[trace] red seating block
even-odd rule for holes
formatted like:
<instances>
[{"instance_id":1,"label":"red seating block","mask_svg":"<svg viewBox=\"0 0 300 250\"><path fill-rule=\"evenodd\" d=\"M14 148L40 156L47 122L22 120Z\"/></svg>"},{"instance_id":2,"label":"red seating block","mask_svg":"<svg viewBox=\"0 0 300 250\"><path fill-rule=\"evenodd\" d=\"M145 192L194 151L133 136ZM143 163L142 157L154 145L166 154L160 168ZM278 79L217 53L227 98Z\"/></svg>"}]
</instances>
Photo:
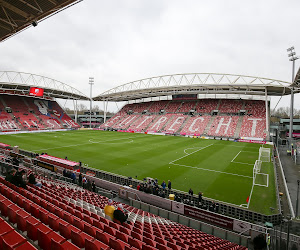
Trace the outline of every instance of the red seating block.
<instances>
[{"instance_id":1,"label":"red seating block","mask_svg":"<svg viewBox=\"0 0 300 250\"><path fill-rule=\"evenodd\" d=\"M142 249L142 245L143 245L142 241L140 241L140 240L129 237L128 239L128 243L132 246L138 249Z\"/></svg>"},{"instance_id":2,"label":"red seating block","mask_svg":"<svg viewBox=\"0 0 300 250\"><path fill-rule=\"evenodd\" d=\"M84 230L84 225L82 220L78 218L73 218L73 225L82 231Z\"/></svg>"},{"instance_id":3,"label":"red seating block","mask_svg":"<svg viewBox=\"0 0 300 250\"><path fill-rule=\"evenodd\" d=\"M62 243L56 242L52 237L51 242L51 250L80 250L80 248L76 246L72 243L68 241L66 241Z\"/></svg>"},{"instance_id":4,"label":"red seating block","mask_svg":"<svg viewBox=\"0 0 300 250\"><path fill-rule=\"evenodd\" d=\"M130 247L130 245L125 243L125 242L120 241L122 240L118 240L111 238L110 238L109 242L109 246L114 249L117 250L121 250L125 249L125 245L126 246Z\"/></svg>"},{"instance_id":5,"label":"red seating block","mask_svg":"<svg viewBox=\"0 0 300 250\"><path fill-rule=\"evenodd\" d=\"M0 203L0 207L1 213L4 217L7 217L8 215L8 206L12 205L13 204L10 200L6 199L4 200Z\"/></svg>"},{"instance_id":6,"label":"red seating block","mask_svg":"<svg viewBox=\"0 0 300 250\"><path fill-rule=\"evenodd\" d=\"M40 225L44 225L42 224L41 223L41 222L33 217L30 216L26 221L26 225L27 235L30 239L35 240L33 241L37 240L37 227Z\"/></svg>"},{"instance_id":7,"label":"red seating block","mask_svg":"<svg viewBox=\"0 0 300 250\"><path fill-rule=\"evenodd\" d=\"M71 239L72 243L73 243L79 247L82 248L85 246L85 240L87 239L91 241L94 240L92 239L94 238L89 235L83 232L76 232L72 230L71 231Z\"/></svg>"},{"instance_id":8,"label":"red seating block","mask_svg":"<svg viewBox=\"0 0 300 250\"><path fill-rule=\"evenodd\" d=\"M59 222L59 231L61 235L67 239L70 239L71 237L71 230L75 232L80 232L80 229L77 228L72 225L63 223L61 222Z\"/></svg>"},{"instance_id":9,"label":"red seating block","mask_svg":"<svg viewBox=\"0 0 300 250\"><path fill-rule=\"evenodd\" d=\"M84 232L85 232L89 235L95 238L96 236L96 231L100 231L100 232L102 231L98 228L97 227L86 224L84 224Z\"/></svg>"},{"instance_id":10,"label":"red seating block","mask_svg":"<svg viewBox=\"0 0 300 250\"><path fill-rule=\"evenodd\" d=\"M116 238L119 239L124 242L128 243L128 236L129 238L128 233L126 236L126 234L119 231L116 231Z\"/></svg>"},{"instance_id":11,"label":"red seating block","mask_svg":"<svg viewBox=\"0 0 300 250\"><path fill-rule=\"evenodd\" d=\"M14 228L7 223L7 222L3 220L3 221L0 222L0 236L1 236L10 232L14 230Z\"/></svg>"},{"instance_id":12,"label":"red seating block","mask_svg":"<svg viewBox=\"0 0 300 250\"><path fill-rule=\"evenodd\" d=\"M159 243L157 243L156 246L157 249L162 250L171 250L173 249L165 245L163 245Z\"/></svg>"},{"instance_id":13,"label":"red seating block","mask_svg":"<svg viewBox=\"0 0 300 250\"><path fill-rule=\"evenodd\" d=\"M143 242L148 245L154 247L156 246L156 242L153 240L149 238L143 237Z\"/></svg>"},{"instance_id":14,"label":"red seating block","mask_svg":"<svg viewBox=\"0 0 300 250\"><path fill-rule=\"evenodd\" d=\"M110 249L111 248L107 245L95 239L96 240L93 240L85 239L85 249L92 250Z\"/></svg>"},{"instance_id":15,"label":"red seating block","mask_svg":"<svg viewBox=\"0 0 300 250\"><path fill-rule=\"evenodd\" d=\"M104 225L104 230L103 231L111 235L111 236L115 236L116 234L116 229L110 227L106 225Z\"/></svg>"},{"instance_id":16,"label":"red seating block","mask_svg":"<svg viewBox=\"0 0 300 250\"><path fill-rule=\"evenodd\" d=\"M8 206L7 210L9 221L14 224L16 223L16 214L20 209L20 207L14 204L13 204L9 206Z\"/></svg>"},{"instance_id":17,"label":"red seating block","mask_svg":"<svg viewBox=\"0 0 300 250\"><path fill-rule=\"evenodd\" d=\"M52 240L60 244L67 240L66 239L57 233L51 230L52 231L47 232L47 230L43 230L39 228L37 230L38 240L39 246L44 250L50 250L51 248Z\"/></svg>"},{"instance_id":18,"label":"red seating block","mask_svg":"<svg viewBox=\"0 0 300 250\"><path fill-rule=\"evenodd\" d=\"M104 232L101 232L97 231L96 234L96 239L97 239L107 245L109 245L109 240L112 236Z\"/></svg>"},{"instance_id":19,"label":"red seating block","mask_svg":"<svg viewBox=\"0 0 300 250\"><path fill-rule=\"evenodd\" d=\"M14 248L14 250L36 250L37 248L32 245L32 244L27 241L25 243L18 246L19 247Z\"/></svg>"},{"instance_id":20,"label":"red seating block","mask_svg":"<svg viewBox=\"0 0 300 250\"><path fill-rule=\"evenodd\" d=\"M53 214L49 213L48 216L48 223L51 229L55 230L53 231L58 231L59 227L59 221L58 223L59 217Z\"/></svg>"},{"instance_id":21,"label":"red seating block","mask_svg":"<svg viewBox=\"0 0 300 250\"><path fill-rule=\"evenodd\" d=\"M132 230L131 235L132 237L138 239L140 241L142 241L142 235L137 233L133 231Z\"/></svg>"},{"instance_id":22,"label":"red seating block","mask_svg":"<svg viewBox=\"0 0 300 250\"><path fill-rule=\"evenodd\" d=\"M103 223L99 221L94 220L93 223L94 226L102 230L104 229L104 223Z\"/></svg>"},{"instance_id":23,"label":"red seating block","mask_svg":"<svg viewBox=\"0 0 300 250\"><path fill-rule=\"evenodd\" d=\"M22 244L26 242L27 241L26 238L25 238L17 232L13 230L8 233L4 235L1 236L2 244L2 248L0 249L7 250L13 249Z\"/></svg>"}]
</instances>

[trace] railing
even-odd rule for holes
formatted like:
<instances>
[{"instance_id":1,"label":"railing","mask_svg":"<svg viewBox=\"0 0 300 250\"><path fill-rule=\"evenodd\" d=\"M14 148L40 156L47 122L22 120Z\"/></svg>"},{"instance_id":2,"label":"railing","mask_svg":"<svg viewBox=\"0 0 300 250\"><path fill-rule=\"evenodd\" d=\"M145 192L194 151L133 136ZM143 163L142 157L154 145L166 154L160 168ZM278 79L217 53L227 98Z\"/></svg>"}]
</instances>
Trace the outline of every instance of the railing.
<instances>
[{"instance_id":1,"label":"railing","mask_svg":"<svg viewBox=\"0 0 300 250\"><path fill-rule=\"evenodd\" d=\"M294 210L292 204L290 196L287 185L283 169L282 164L280 158L279 152L277 147L276 146L276 151L278 158L279 165L282 177L285 190L285 192L287 199L290 211L291 217L292 218L296 217L295 216Z\"/></svg>"}]
</instances>

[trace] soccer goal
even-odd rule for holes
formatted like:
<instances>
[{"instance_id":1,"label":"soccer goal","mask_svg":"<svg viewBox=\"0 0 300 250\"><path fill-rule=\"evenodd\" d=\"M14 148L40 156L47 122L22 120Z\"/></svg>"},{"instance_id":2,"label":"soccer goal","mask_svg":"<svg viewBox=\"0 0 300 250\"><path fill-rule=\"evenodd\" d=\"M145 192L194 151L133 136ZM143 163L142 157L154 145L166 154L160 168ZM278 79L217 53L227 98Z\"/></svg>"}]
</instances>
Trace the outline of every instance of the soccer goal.
<instances>
[{"instance_id":1,"label":"soccer goal","mask_svg":"<svg viewBox=\"0 0 300 250\"><path fill-rule=\"evenodd\" d=\"M259 152L259 160L263 162L270 162L270 148L268 148L260 147Z\"/></svg>"},{"instance_id":2,"label":"soccer goal","mask_svg":"<svg viewBox=\"0 0 300 250\"><path fill-rule=\"evenodd\" d=\"M253 168L253 185L267 187L269 186L269 175L261 172L262 161L260 160L256 160L256 161Z\"/></svg>"}]
</instances>

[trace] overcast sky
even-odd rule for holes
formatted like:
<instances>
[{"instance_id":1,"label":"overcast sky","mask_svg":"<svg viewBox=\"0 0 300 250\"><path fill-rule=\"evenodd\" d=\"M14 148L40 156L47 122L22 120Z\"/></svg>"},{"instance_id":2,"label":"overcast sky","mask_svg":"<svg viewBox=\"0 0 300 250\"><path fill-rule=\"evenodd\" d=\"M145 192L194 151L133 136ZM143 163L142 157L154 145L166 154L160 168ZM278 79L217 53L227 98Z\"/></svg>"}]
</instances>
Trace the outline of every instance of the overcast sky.
<instances>
[{"instance_id":1,"label":"overcast sky","mask_svg":"<svg viewBox=\"0 0 300 250\"><path fill-rule=\"evenodd\" d=\"M66 83L89 95L88 77L94 75L93 97L109 89L125 83L143 78L168 74L183 73L226 73L265 77L291 82L292 72L292 63L288 60L286 48L295 46L296 51L300 56L300 34L299 30L300 18L300 0L283 0L218 0L214 1L188 0L122 0L114 1L84 0L84 1L48 19L0 44L0 70L22 71L46 76ZM278 106L289 106L289 97L284 97ZM295 107L300 109L300 96L296 95ZM278 98L271 102L272 108L276 105ZM300 64L299 59L296 63L296 71ZM109 109L116 109L114 103ZM103 103L97 103L101 108Z\"/></svg>"}]
</instances>

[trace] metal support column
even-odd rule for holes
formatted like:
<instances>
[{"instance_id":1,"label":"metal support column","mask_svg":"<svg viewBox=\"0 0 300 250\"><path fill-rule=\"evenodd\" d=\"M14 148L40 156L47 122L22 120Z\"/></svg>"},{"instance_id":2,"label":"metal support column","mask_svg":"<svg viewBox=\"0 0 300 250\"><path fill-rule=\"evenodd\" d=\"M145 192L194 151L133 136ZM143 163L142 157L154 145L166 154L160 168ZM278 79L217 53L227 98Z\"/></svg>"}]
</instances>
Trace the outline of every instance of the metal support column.
<instances>
[{"instance_id":1,"label":"metal support column","mask_svg":"<svg viewBox=\"0 0 300 250\"><path fill-rule=\"evenodd\" d=\"M104 108L103 112L104 110L104 124L106 122L106 118L107 104L105 103L105 99L103 102Z\"/></svg>"},{"instance_id":2,"label":"metal support column","mask_svg":"<svg viewBox=\"0 0 300 250\"><path fill-rule=\"evenodd\" d=\"M268 142L270 134L269 131L269 108L268 101L267 90L267 86L265 89L265 100L266 116L266 139Z\"/></svg>"}]
</instances>

